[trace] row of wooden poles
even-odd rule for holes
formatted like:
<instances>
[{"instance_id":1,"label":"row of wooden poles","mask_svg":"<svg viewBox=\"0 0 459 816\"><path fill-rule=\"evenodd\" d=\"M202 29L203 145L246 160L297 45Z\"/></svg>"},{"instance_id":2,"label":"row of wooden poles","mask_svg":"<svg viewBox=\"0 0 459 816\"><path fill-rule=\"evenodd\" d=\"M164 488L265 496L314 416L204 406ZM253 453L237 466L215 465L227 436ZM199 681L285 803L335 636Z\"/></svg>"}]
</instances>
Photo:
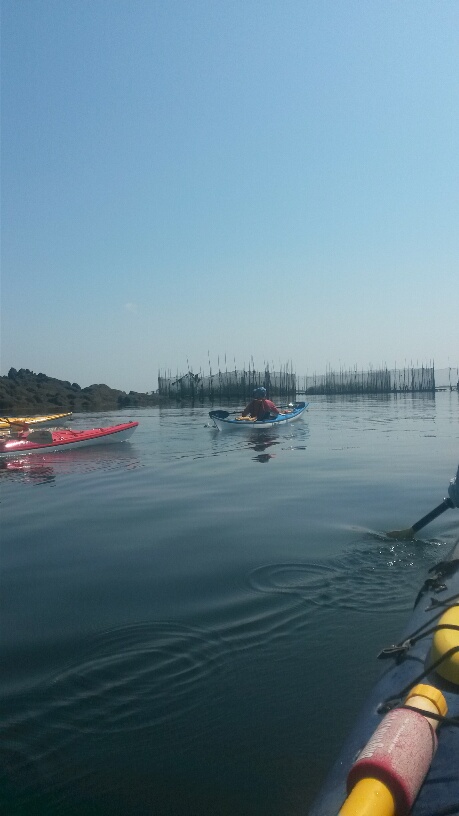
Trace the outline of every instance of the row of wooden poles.
<instances>
[{"instance_id":1,"label":"row of wooden poles","mask_svg":"<svg viewBox=\"0 0 459 816\"><path fill-rule=\"evenodd\" d=\"M383 368L360 371L355 368L336 372L331 370L322 375L299 377L292 371L290 363L278 371L274 371L267 367L259 372L255 368L227 370L208 374L188 372L182 375L158 374L158 394L171 399L183 399L221 401L239 400L244 401L251 397L255 387L265 386L268 396L286 400L295 399L296 395L346 394L373 394L409 392L435 392L435 371L433 365L417 367L409 366L398 369Z\"/></svg>"},{"instance_id":2,"label":"row of wooden poles","mask_svg":"<svg viewBox=\"0 0 459 816\"><path fill-rule=\"evenodd\" d=\"M235 400L245 401L251 398L255 388L262 386L266 389L268 396L279 398L286 400L296 397L296 376L287 366L278 371L274 371L267 368L262 371L258 371L253 368L221 371L205 375L200 372L196 375L190 371L183 375L174 377L158 375L158 393L170 399L189 399L218 401Z\"/></svg>"},{"instance_id":3,"label":"row of wooden poles","mask_svg":"<svg viewBox=\"0 0 459 816\"><path fill-rule=\"evenodd\" d=\"M373 394L411 392L435 392L435 373L434 366L410 367L398 369L371 369L367 371L360 371L356 368L336 372L331 370L322 375L314 375L297 378L297 393L310 394Z\"/></svg>"}]
</instances>

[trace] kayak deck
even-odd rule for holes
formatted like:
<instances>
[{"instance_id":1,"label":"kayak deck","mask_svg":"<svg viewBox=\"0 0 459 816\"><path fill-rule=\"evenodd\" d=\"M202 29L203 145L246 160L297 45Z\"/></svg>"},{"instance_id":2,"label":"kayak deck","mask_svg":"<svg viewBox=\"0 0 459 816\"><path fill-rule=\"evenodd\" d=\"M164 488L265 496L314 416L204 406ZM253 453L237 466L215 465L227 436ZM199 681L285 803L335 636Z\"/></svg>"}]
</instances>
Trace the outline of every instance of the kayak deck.
<instances>
[{"instance_id":1,"label":"kayak deck","mask_svg":"<svg viewBox=\"0 0 459 816\"><path fill-rule=\"evenodd\" d=\"M417 597L411 618L398 643L387 647L378 657L389 663L367 700L360 715L322 789L309 812L309 816L337 816L346 798L347 777L354 763L388 712L397 709L403 702L411 688L420 684L427 684L442 692L448 707L447 717L438 728L438 748L431 763L430 768L410 811L411 816L437 816L459 813L459 775L457 771L457 758L459 754L459 686L443 678L440 673L429 667L434 663L431 651L433 634L445 612L459 604L459 540L447 558L431 569Z\"/></svg>"}]
</instances>

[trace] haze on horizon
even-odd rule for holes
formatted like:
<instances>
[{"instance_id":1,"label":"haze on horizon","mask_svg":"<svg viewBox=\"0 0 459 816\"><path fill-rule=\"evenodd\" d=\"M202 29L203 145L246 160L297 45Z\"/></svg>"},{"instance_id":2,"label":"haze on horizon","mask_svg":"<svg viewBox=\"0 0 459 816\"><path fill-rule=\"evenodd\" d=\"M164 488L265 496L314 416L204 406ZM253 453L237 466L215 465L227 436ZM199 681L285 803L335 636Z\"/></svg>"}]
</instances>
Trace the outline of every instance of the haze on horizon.
<instances>
[{"instance_id":1,"label":"haze on horizon","mask_svg":"<svg viewBox=\"0 0 459 816\"><path fill-rule=\"evenodd\" d=\"M431 363L439 367L459 365L459 150L459 4L454 1L407 0L403 3L254 0L214 1L102 0L78 3L2 0L2 268L1 375L14 366L85 385L105 382L111 387L145 392L156 389L158 371L186 372L249 365L278 367L290 362L298 375L342 368Z\"/></svg>"}]
</instances>

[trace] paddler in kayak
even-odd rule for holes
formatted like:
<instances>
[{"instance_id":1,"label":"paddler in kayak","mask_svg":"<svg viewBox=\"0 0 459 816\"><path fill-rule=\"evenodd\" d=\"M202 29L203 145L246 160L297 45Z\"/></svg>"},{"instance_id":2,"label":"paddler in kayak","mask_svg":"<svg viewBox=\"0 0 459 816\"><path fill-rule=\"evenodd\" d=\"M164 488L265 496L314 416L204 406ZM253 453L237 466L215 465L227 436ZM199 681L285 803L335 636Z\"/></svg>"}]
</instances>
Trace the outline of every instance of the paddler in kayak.
<instances>
[{"instance_id":1,"label":"paddler in kayak","mask_svg":"<svg viewBox=\"0 0 459 816\"><path fill-rule=\"evenodd\" d=\"M282 411L270 400L266 398L267 390L263 387L257 387L253 393L253 398L243 411L242 418L250 417L260 421L266 420L273 414L276 416L280 414L289 413L291 411Z\"/></svg>"}]
</instances>

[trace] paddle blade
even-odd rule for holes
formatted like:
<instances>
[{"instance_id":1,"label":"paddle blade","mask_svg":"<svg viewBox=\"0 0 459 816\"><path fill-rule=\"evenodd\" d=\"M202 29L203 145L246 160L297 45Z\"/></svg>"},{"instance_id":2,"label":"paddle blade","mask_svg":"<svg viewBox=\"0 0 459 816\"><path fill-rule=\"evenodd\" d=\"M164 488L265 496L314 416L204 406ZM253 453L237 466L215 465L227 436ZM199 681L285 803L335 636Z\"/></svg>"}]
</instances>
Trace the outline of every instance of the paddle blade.
<instances>
[{"instance_id":1,"label":"paddle blade","mask_svg":"<svg viewBox=\"0 0 459 816\"><path fill-rule=\"evenodd\" d=\"M396 530L388 532L387 535L388 537L400 540L410 540L414 538L415 532L413 528L409 528L402 530Z\"/></svg>"},{"instance_id":2,"label":"paddle blade","mask_svg":"<svg viewBox=\"0 0 459 816\"><path fill-rule=\"evenodd\" d=\"M213 410L209 412L209 417L213 418L214 417L218 418L223 419L227 418L229 416L229 412L228 411L220 410Z\"/></svg>"},{"instance_id":3,"label":"paddle blade","mask_svg":"<svg viewBox=\"0 0 459 816\"><path fill-rule=\"evenodd\" d=\"M445 498L440 505L435 508L429 513L418 521L410 528L388 532L387 535L392 538L403 539L412 539L417 531L421 529L448 509L452 508L454 506L450 498Z\"/></svg>"}]
</instances>

